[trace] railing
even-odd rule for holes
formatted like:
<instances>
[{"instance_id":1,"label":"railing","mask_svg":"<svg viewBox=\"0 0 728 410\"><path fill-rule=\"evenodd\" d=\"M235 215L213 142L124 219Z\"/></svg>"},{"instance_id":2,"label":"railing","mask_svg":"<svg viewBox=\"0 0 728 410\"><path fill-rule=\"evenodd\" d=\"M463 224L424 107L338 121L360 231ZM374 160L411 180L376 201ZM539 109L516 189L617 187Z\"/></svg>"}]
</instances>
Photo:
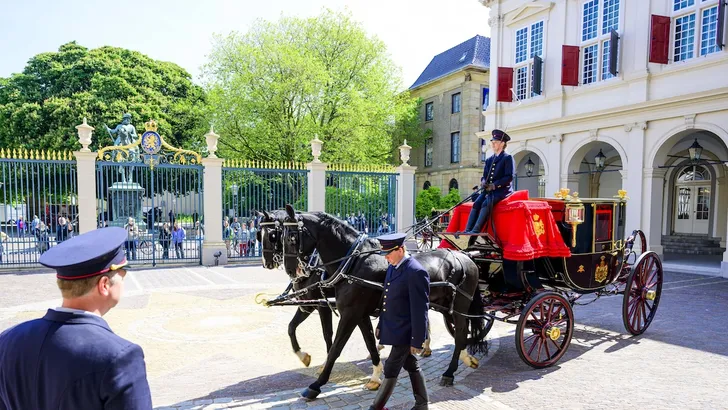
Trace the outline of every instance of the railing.
<instances>
[{"instance_id":1,"label":"railing","mask_svg":"<svg viewBox=\"0 0 728 410\"><path fill-rule=\"evenodd\" d=\"M361 232L369 233L370 237L397 231L396 222L397 174L395 168L388 166L371 166L332 164L326 172L326 200L325 204L326 212L336 216L345 221Z\"/></svg>"},{"instance_id":2,"label":"railing","mask_svg":"<svg viewBox=\"0 0 728 410\"><path fill-rule=\"evenodd\" d=\"M226 160L222 169L222 197L223 219L223 240L225 241L229 260L237 260L260 257L261 245L257 240L260 220L257 212L284 209L286 204L291 204L296 210L307 211L308 172L304 164L295 162Z\"/></svg>"},{"instance_id":3,"label":"railing","mask_svg":"<svg viewBox=\"0 0 728 410\"><path fill-rule=\"evenodd\" d=\"M76 163L70 152L63 152L17 149L0 149L0 267L27 267L40 266L38 262L40 255L57 244L72 237L78 233L77 184Z\"/></svg>"}]
</instances>

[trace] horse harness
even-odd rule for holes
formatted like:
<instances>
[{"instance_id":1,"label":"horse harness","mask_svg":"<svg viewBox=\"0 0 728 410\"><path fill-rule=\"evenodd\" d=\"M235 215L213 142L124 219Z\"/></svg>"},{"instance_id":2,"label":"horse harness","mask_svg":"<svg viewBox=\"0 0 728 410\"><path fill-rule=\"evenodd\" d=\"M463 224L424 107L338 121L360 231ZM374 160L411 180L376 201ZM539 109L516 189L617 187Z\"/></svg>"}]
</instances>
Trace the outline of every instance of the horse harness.
<instances>
[{"instance_id":1,"label":"horse harness","mask_svg":"<svg viewBox=\"0 0 728 410\"><path fill-rule=\"evenodd\" d=\"M264 231L266 235L269 235L269 240L273 245L273 249L267 249L263 248L262 251L265 254L271 253L272 255L273 263L277 266L283 263L283 251L282 247L283 231L279 221L275 221L271 222L262 222L259 224L261 228L261 237Z\"/></svg>"}]
</instances>

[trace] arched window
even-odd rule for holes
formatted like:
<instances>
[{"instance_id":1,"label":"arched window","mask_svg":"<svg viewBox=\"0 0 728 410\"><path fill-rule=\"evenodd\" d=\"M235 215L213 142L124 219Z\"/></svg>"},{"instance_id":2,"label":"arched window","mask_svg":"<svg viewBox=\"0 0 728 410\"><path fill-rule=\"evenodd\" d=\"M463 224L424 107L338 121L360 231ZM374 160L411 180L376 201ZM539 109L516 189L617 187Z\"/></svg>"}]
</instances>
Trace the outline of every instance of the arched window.
<instances>
[{"instance_id":1,"label":"arched window","mask_svg":"<svg viewBox=\"0 0 728 410\"><path fill-rule=\"evenodd\" d=\"M423 185L423 190L427 190L428 189L432 186L431 185L430 181L425 181Z\"/></svg>"},{"instance_id":2,"label":"arched window","mask_svg":"<svg viewBox=\"0 0 728 410\"><path fill-rule=\"evenodd\" d=\"M703 166L696 165L694 166L688 166L682 169L678 177L677 182L709 181L711 178L709 171Z\"/></svg>"},{"instance_id":3,"label":"arched window","mask_svg":"<svg viewBox=\"0 0 728 410\"><path fill-rule=\"evenodd\" d=\"M458 181L454 178L450 180L449 185L449 190L454 189L458 189Z\"/></svg>"}]
</instances>

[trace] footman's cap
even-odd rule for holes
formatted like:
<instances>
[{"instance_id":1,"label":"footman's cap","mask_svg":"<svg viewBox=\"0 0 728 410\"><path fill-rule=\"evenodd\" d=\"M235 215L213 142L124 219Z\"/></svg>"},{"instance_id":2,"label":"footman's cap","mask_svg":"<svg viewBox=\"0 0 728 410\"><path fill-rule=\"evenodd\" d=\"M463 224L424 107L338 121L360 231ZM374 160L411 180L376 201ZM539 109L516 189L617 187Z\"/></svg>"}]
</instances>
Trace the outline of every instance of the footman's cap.
<instances>
[{"instance_id":1,"label":"footman's cap","mask_svg":"<svg viewBox=\"0 0 728 410\"><path fill-rule=\"evenodd\" d=\"M498 141L507 142L511 139L510 136L503 131L498 129L494 129L492 132L492 137L491 141L495 141L494 140Z\"/></svg>"},{"instance_id":2,"label":"footman's cap","mask_svg":"<svg viewBox=\"0 0 728 410\"><path fill-rule=\"evenodd\" d=\"M381 248L380 255L386 255L402 246L407 235L403 233L392 233L394 234L383 235L376 238L380 242Z\"/></svg>"},{"instance_id":3,"label":"footman's cap","mask_svg":"<svg viewBox=\"0 0 728 410\"><path fill-rule=\"evenodd\" d=\"M128 263L122 246L128 237L124 229L116 227L110 227L95 230L72 238L50 249L41 256L39 261L42 265L56 270L58 279L73 280L83 279L99 275L125 267Z\"/></svg>"}]
</instances>

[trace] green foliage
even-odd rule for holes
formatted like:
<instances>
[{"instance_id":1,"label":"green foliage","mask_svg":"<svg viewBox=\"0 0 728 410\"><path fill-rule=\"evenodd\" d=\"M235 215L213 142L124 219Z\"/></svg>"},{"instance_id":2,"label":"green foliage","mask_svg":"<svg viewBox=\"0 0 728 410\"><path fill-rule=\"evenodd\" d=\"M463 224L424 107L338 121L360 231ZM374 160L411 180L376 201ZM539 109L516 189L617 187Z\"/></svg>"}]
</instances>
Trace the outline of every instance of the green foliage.
<instances>
[{"instance_id":1,"label":"green foliage","mask_svg":"<svg viewBox=\"0 0 728 410\"><path fill-rule=\"evenodd\" d=\"M30 59L23 72L7 78L0 78L0 146L34 149L53 149L74 150L79 148L75 126L86 116L90 125L95 126L93 149L113 144L113 139L105 132L104 123L112 128L119 123L124 113L128 112L133 115L132 121L141 136L144 122L153 119L159 123L159 131L170 144L199 151L204 146L203 136L208 126L206 97L202 88L192 83L189 74L176 64L154 60L138 52L112 47L103 47L90 50L73 42L61 46L58 52L41 53Z\"/></svg>"},{"instance_id":2,"label":"green foliage","mask_svg":"<svg viewBox=\"0 0 728 410\"><path fill-rule=\"evenodd\" d=\"M350 15L326 10L314 18L282 18L277 22L257 21L246 34L233 33L226 37L217 37L208 63L204 69L204 78L215 113L215 126L225 138L220 140L220 156L251 159L307 161L311 159L309 141L316 136L324 142L321 160L329 162L384 164L392 160L393 146L400 138L415 142L420 129L411 137L413 116L418 104L406 93L398 93L401 86L400 73L387 54L384 43L367 33Z\"/></svg>"},{"instance_id":3,"label":"green foliage","mask_svg":"<svg viewBox=\"0 0 728 410\"><path fill-rule=\"evenodd\" d=\"M440 187L431 186L430 188L420 191L416 199L415 210L416 219L420 220L424 217L430 217L432 209L447 209L457 204L462 200L457 189L451 189L447 195L443 196L442 197Z\"/></svg>"}]
</instances>

